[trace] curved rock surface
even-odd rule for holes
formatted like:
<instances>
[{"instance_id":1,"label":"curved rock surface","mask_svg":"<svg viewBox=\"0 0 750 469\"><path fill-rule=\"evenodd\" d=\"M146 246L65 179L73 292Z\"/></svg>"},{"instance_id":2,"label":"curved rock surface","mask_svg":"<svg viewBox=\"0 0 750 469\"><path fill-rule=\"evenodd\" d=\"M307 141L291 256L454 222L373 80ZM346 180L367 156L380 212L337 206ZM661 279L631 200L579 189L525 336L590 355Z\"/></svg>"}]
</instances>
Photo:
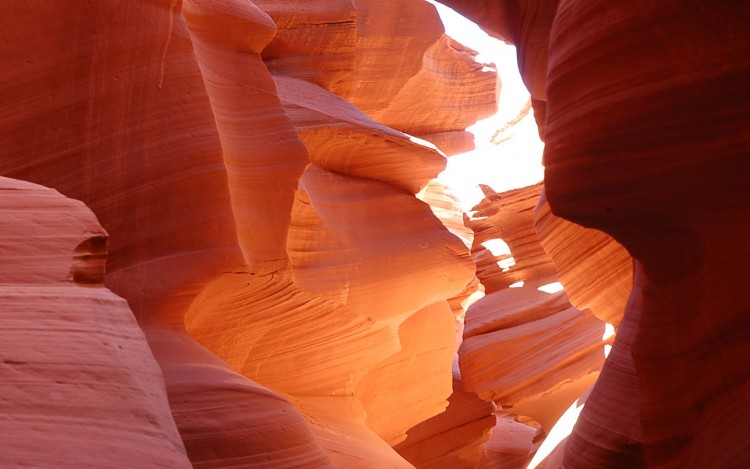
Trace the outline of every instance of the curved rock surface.
<instances>
[{"instance_id":1,"label":"curved rock surface","mask_svg":"<svg viewBox=\"0 0 750 469\"><path fill-rule=\"evenodd\" d=\"M738 408L730 403L749 391L748 365L735 357L747 355L747 300L732 293L742 289L742 267L749 255L745 238L748 232L748 174L745 158L750 142L743 123L747 122L750 97L745 84L750 77L750 40L742 31L750 16L750 7L732 2L709 6L699 1L638 2L616 5L603 1L559 0L553 20L537 24L533 35L550 38L526 49L515 33L522 30L529 17L519 7L528 2L502 2L491 5L458 0L446 2L469 10L491 30L493 26L519 45L519 56L547 55L545 132L545 187L552 213L587 227L601 230L622 245L634 257L633 286L614 349L565 449L564 467L631 467L744 466L750 462L750 448L744 437L750 420L747 405ZM535 97L534 80L526 79Z\"/></svg>"},{"instance_id":2,"label":"curved rock surface","mask_svg":"<svg viewBox=\"0 0 750 469\"><path fill-rule=\"evenodd\" d=\"M184 20L175 1L133 1L126 9L117 1L83 3L64 1L37 5L11 0L9 13L0 17L0 42L11 45L1 59L10 73L0 74L4 111L0 117L0 145L3 149L0 174L49 186L88 205L110 234L106 285L127 301L140 322L179 323L198 286L233 265L242 264L224 160L212 109Z\"/></svg>"},{"instance_id":3,"label":"curved rock surface","mask_svg":"<svg viewBox=\"0 0 750 469\"><path fill-rule=\"evenodd\" d=\"M132 384L133 405L119 421L128 423L144 459L132 465L310 467L412 467L392 446L404 445L413 428L437 418L419 439L423 447L438 441L443 418L460 438L438 460L478 461L488 428L487 407L452 382L452 366L465 300L478 288L467 243L446 229L428 204L418 199L445 164L445 156L431 144L410 135L418 134L453 153L466 146L465 126L495 109L498 84L493 69L475 62L475 53L446 37L433 6L421 1L252 2L229 0L49 2L37 6L14 0L0 22L0 41L14 45L2 59L3 114L0 118L1 174L44 184L88 204L111 235L108 273L103 274L103 230L91 223L91 237L78 239L67 254L57 250L75 224L49 228L57 237L0 242L0 251L14 281L45 282L75 310L79 300L113 313L113 327L128 331L109 340L129 346L139 367L121 365L111 355L72 356L69 362L84 370L93 359L113 359L100 365L116 378L146 375L142 389ZM107 450L59 455L76 463L96 465L120 454L124 447ZM125 302L99 285L103 282L128 302L149 339L162 371L154 362ZM454 417L460 401L476 408L467 432ZM13 464L34 453L25 442L11 455ZM123 441L99 430L102 447ZM79 351L57 333L56 348ZM28 400L14 383L12 405ZM454 217L447 195L439 204ZM424 92L441 94L441 100L424 100ZM462 218L453 221L453 232L461 233ZM166 406L164 380L173 414ZM59 408L44 404L52 416Z\"/></svg>"},{"instance_id":4,"label":"curved rock surface","mask_svg":"<svg viewBox=\"0 0 750 469\"><path fill-rule=\"evenodd\" d=\"M374 121L350 103L316 85L296 79L279 76L275 79L280 99L284 107L309 153L311 161L322 168L334 173L384 182L412 193L416 193L445 168L446 158L432 145Z\"/></svg>"},{"instance_id":5,"label":"curved rock surface","mask_svg":"<svg viewBox=\"0 0 750 469\"><path fill-rule=\"evenodd\" d=\"M247 265L255 272L272 272L286 266L285 246L295 188L305 166L308 162L308 156L280 103L274 82L259 54L272 39L275 29L272 19L251 2L229 2L225 0L185 0L182 9L192 39L193 49L205 83L220 139L238 238Z\"/></svg>"},{"instance_id":6,"label":"curved rock surface","mask_svg":"<svg viewBox=\"0 0 750 469\"><path fill-rule=\"evenodd\" d=\"M495 410L494 404L481 400L474 393L465 391L461 382L460 373L453 372L453 392L448 400L449 404L446 411L411 428L405 440L395 447L403 456L418 468L474 468L483 456L485 442L490 438L490 430L495 422L493 414Z\"/></svg>"},{"instance_id":7,"label":"curved rock surface","mask_svg":"<svg viewBox=\"0 0 750 469\"><path fill-rule=\"evenodd\" d=\"M552 210L562 216L609 233L627 249L635 259L633 292L624 319L638 324L630 344L640 390L638 413L643 431L642 447L645 465L672 467L691 465L746 465L750 460L750 446L745 439L732 438L748 429L750 407L730 404L750 389L750 364L732 358L747 354L748 301L728 293L742 288L738 270L750 255L744 239L749 230L747 153L750 137L741 123L748 120L750 95L745 84L750 77L750 39L742 32L750 14L747 5L727 3L711 7L699 2L638 3L632 6L605 7L603 2L561 1L550 41L546 161L547 193ZM612 410L617 414L632 387L620 386L616 390L594 389L591 400L601 393L610 396ZM568 445L565 463L584 461L585 455ZM609 449L624 458L633 452L629 445ZM594 422L604 422L587 411L583 413ZM587 431L584 425L576 431L582 437ZM731 416L719 423L717 415ZM605 106L618 112L601 112Z\"/></svg>"},{"instance_id":8,"label":"curved rock surface","mask_svg":"<svg viewBox=\"0 0 750 469\"><path fill-rule=\"evenodd\" d=\"M171 416L161 372L126 302L102 286L107 235L91 211L81 202L66 198L54 190L31 183L0 177L0 359L0 430L3 435L0 465L8 467L53 467L87 465L96 466L105 461L117 461L118 466L137 468L146 466L191 467Z\"/></svg>"},{"instance_id":9,"label":"curved rock surface","mask_svg":"<svg viewBox=\"0 0 750 469\"><path fill-rule=\"evenodd\" d=\"M632 259L626 250L612 238L601 231L584 227L556 216L551 212L543 191L534 218L534 224L542 246L554 261L560 276L560 281L564 286L571 303L580 309L590 309L593 314L603 321L616 326L620 324L632 286Z\"/></svg>"},{"instance_id":10,"label":"curved rock surface","mask_svg":"<svg viewBox=\"0 0 750 469\"><path fill-rule=\"evenodd\" d=\"M541 245L533 221L533 213L541 194L542 184L535 185L509 191L498 194L488 186L481 186L486 197L472 209L473 213L467 224L475 233L472 255L477 265L477 275L485 286L487 292L502 290L517 282L527 282L531 286L538 286L557 281L558 273L554 262ZM495 240L499 240L509 248L509 255L497 248Z\"/></svg>"},{"instance_id":11,"label":"curved rock surface","mask_svg":"<svg viewBox=\"0 0 750 469\"><path fill-rule=\"evenodd\" d=\"M192 464L196 468L219 467L301 468L308 467L332 468L336 467L314 439L307 423L291 403L279 395L255 383L235 372L225 363L186 334L165 329L146 329L150 344L163 372L172 413Z\"/></svg>"},{"instance_id":12,"label":"curved rock surface","mask_svg":"<svg viewBox=\"0 0 750 469\"><path fill-rule=\"evenodd\" d=\"M571 306L563 293L549 294L530 288L513 288L490 294L468 309L463 342L459 351L460 362L465 388L515 413L523 406L523 415L531 417L548 429L577 396L567 402L567 392L557 397L560 403L532 404L543 397L554 400L553 390L559 392L566 385L574 381L581 381L577 387L588 387L601 367L604 359L602 338L604 330L603 324L587 312L582 312ZM525 363L522 368L516 363Z\"/></svg>"}]
</instances>

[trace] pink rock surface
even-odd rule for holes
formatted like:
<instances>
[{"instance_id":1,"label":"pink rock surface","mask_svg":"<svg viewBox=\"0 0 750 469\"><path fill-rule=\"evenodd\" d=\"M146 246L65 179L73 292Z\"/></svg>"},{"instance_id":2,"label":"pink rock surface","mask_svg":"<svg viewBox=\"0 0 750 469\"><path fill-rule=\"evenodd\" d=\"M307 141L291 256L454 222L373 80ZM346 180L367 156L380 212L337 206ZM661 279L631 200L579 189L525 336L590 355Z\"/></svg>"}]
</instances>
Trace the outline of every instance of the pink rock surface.
<instances>
[{"instance_id":1,"label":"pink rock surface","mask_svg":"<svg viewBox=\"0 0 750 469\"><path fill-rule=\"evenodd\" d=\"M224 467L299 468L310 467L331 468L336 467L315 440L306 421L288 400L235 372L225 363L186 334L165 329L147 329L150 344L163 372L170 403L176 424L194 467Z\"/></svg>"},{"instance_id":2,"label":"pink rock surface","mask_svg":"<svg viewBox=\"0 0 750 469\"><path fill-rule=\"evenodd\" d=\"M750 364L736 359L747 354L747 299L732 293L742 289L742 266L748 258L748 177L746 155L750 140L742 122L747 122L750 97L745 84L750 76L747 35L741 33L750 16L747 6L730 3L710 7L699 2L645 2L613 8L603 2L561 1L550 41L546 162L547 193L552 211L569 219L607 232L625 247L635 259L633 292L622 322L632 321L636 330L630 342L639 388L638 414L643 432L643 465L663 467L747 465L750 461L750 447L746 438L734 436L747 433L750 407L731 404L750 390ZM620 414L623 403L634 401L632 386L595 388L590 398L609 396L612 414ZM629 458L635 452L630 444L609 448L611 458ZM584 453L567 448L566 464L584 466ZM600 428L610 420L583 411ZM582 437L589 431L583 425L575 431Z\"/></svg>"},{"instance_id":3,"label":"pink rock surface","mask_svg":"<svg viewBox=\"0 0 750 469\"><path fill-rule=\"evenodd\" d=\"M172 419L160 370L126 302L102 286L107 233L100 226L92 212L81 202L66 198L54 190L26 182L0 177L0 359L0 431L3 435L0 465L7 467L55 467L87 465L95 466L104 461L117 461L121 467L142 467L146 466L191 467Z\"/></svg>"},{"instance_id":4,"label":"pink rock surface","mask_svg":"<svg viewBox=\"0 0 750 469\"><path fill-rule=\"evenodd\" d=\"M413 465L408 462L366 425L366 413L358 399L352 396L340 395L340 396L306 397L296 401L296 405L311 423L313 433L319 443L338 467L345 468L352 467L370 469L388 468L401 469L413 469Z\"/></svg>"},{"instance_id":5,"label":"pink rock surface","mask_svg":"<svg viewBox=\"0 0 750 469\"><path fill-rule=\"evenodd\" d=\"M88 285L103 281L127 301L148 333L166 378L172 410L194 466L261 465L371 467L411 467L392 447L412 427L442 412L451 393L451 363L455 348L456 304L477 288L467 246L446 229L427 204L414 197L444 167L445 158L434 146L372 120L375 112L384 110L408 130L423 132L455 150L466 143L462 127L495 108L496 75L475 63L472 53L445 37L434 7L421 1L384 2L244 2L229 0L141 1L127 3L108 1L82 5L61 1L32 6L14 0L0 23L0 40L16 45L2 61L9 73L0 73L5 113L0 117L1 173L41 183L88 203L111 234L109 270L105 277L98 236L75 243L72 261L56 254L41 259L39 252L67 237L18 242L18 236L0 243L1 255L23 246L25 265L12 256L11 276L17 279L69 278ZM147 421L164 429L179 455L166 451L152 463L173 467L188 464L165 406L161 374L153 368L154 405L163 412ZM424 89L447 94L443 113L418 93ZM467 443L475 452L477 436L473 432ZM480 97L459 92L472 85ZM184 329L211 352L191 342ZM96 462L108 461L106 453L95 454Z\"/></svg>"},{"instance_id":6,"label":"pink rock surface","mask_svg":"<svg viewBox=\"0 0 750 469\"><path fill-rule=\"evenodd\" d=\"M127 301L140 322L181 322L183 312L201 284L231 266L242 263L219 135L190 37L176 1L133 1L125 9L119 1L84 3L62 1L33 4L13 0L7 4L10 13L0 17L0 43L13 44L2 57L5 73L0 74L0 90L4 111L0 117L1 174L45 185L87 204L110 234L106 285Z\"/></svg>"},{"instance_id":7,"label":"pink rock surface","mask_svg":"<svg viewBox=\"0 0 750 469\"><path fill-rule=\"evenodd\" d=\"M483 457L476 467L480 469L508 469L525 467L538 447L544 433L537 427L516 420L515 416L506 412L499 412L496 416L496 424L492 431L492 438L485 444Z\"/></svg>"}]
</instances>

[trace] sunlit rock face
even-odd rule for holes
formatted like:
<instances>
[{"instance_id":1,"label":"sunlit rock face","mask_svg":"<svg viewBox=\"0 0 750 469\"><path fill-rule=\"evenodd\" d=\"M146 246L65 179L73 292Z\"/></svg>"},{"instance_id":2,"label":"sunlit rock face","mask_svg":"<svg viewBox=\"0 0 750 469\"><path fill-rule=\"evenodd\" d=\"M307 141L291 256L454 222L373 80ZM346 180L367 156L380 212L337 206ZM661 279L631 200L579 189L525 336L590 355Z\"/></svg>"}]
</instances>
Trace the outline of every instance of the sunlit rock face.
<instances>
[{"instance_id":1,"label":"sunlit rock face","mask_svg":"<svg viewBox=\"0 0 750 469\"><path fill-rule=\"evenodd\" d=\"M697 1L636 2L625 5L602 1L561 0L551 22L535 24L533 35L548 38L542 45L532 46L516 33L534 20L527 7L530 2L446 2L476 15L490 30L502 23L519 47L519 57L546 55L545 187L551 213L610 235L633 257L633 285L612 353L565 449L562 464L567 467L633 467L742 466L750 463L750 444L745 437L750 420L750 407L735 404L750 391L748 362L737 358L747 354L748 300L737 293L744 289L742 270L750 255L746 238L750 230L747 153L750 141L746 126L749 115L750 40L744 30L750 17L750 8L734 1L711 6ZM537 99L542 99L532 77L524 70L526 82ZM549 241L556 236L542 217L540 230Z\"/></svg>"},{"instance_id":2,"label":"sunlit rock face","mask_svg":"<svg viewBox=\"0 0 750 469\"><path fill-rule=\"evenodd\" d=\"M104 461L115 461L123 467L155 466L189 468L190 464L171 415L160 369L126 302L103 286L107 234L91 211L83 203L65 197L54 190L23 181L0 177L0 351L0 430L3 435L0 454L0 464L4 467L53 467L98 466Z\"/></svg>"},{"instance_id":3,"label":"sunlit rock face","mask_svg":"<svg viewBox=\"0 0 750 469\"><path fill-rule=\"evenodd\" d=\"M491 438L486 444L478 467L521 467L527 464L562 415L597 378L605 358L604 351L611 341L606 334L605 323L587 310L574 308L565 292L549 290L561 280L554 260L544 249L535 228L534 214L542 193L542 184L499 193L483 186L485 197L472 211L467 224L475 233L472 254L477 264L477 274L487 294L468 308L459 359L464 389L497 406L496 421Z\"/></svg>"},{"instance_id":4,"label":"sunlit rock face","mask_svg":"<svg viewBox=\"0 0 750 469\"><path fill-rule=\"evenodd\" d=\"M407 456L418 461L458 458L470 465L482 457L481 445L489 436L492 407L461 388L452 368L464 300L478 288L467 240L454 236L438 218L456 215L446 193L427 186L445 166L445 155L470 147L464 127L495 110L499 85L493 68L475 62L475 53L445 36L434 7L422 1L258 2L227 0L51 2L35 5L13 0L0 21L0 40L12 45L0 60L4 112L0 118L0 174L39 183L86 202L110 236L106 275L103 269L103 231L95 224L66 251L42 260L38 254L69 234L51 227L50 244L18 235L1 247L14 282L45 282L50 268L71 293L98 292L97 306L112 304L140 366L104 363L116 376L148 375L147 385L127 401L137 415L111 418L138 436L145 462L133 466L198 467L413 467L396 449L436 443L446 427L457 435L445 454ZM12 444L11 465L59 453L60 438L40 449ZM91 465L117 457L122 448L107 451L98 447L79 463ZM156 366L125 303L101 286L124 298L148 340L162 371ZM73 337L55 332L55 348L76 350ZM105 429L84 440L116 446ZM92 357L71 355L68 365L85 369ZM8 406L26 402L14 380ZM120 392L96 388L105 399L116 399ZM26 254L23 261L4 248L17 246ZM58 408L46 405L43 413L53 422ZM54 369L48 375L64 382L67 371ZM475 409L470 415L456 415L465 406ZM463 232L454 218L452 232Z\"/></svg>"},{"instance_id":5,"label":"sunlit rock face","mask_svg":"<svg viewBox=\"0 0 750 469\"><path fill-rule=\"evenodd\" d=\"M42 184L89 205L110 235L105 285L127 300L140 322L179 322L197 286L242 260L219 135L190 37L176 2L128 2L128 9L113 1L82 3L61 1L35 5L12 0L9 12L0 19L0 35L4 44L13 44L2 57L7 71L0 76L5 111L0 118L1 174Z\"/></svg>"},{"instance_id":6,"label":"sunlit rock face","mask_svg":"<svg viewBox=\"0 0 750 469\"><path fill-rule=\"evenodd\" d=\"M584 227L553 214L543 192L539 200L534 219L535 228L542 246L552 259L560 275L560 281L564 286L572 304L581 309L590 309L593 314L603 321L616 327L621 321L632 286L632 259L626 250L608 235L598 230Z\"/></svg>"}]
</instances>

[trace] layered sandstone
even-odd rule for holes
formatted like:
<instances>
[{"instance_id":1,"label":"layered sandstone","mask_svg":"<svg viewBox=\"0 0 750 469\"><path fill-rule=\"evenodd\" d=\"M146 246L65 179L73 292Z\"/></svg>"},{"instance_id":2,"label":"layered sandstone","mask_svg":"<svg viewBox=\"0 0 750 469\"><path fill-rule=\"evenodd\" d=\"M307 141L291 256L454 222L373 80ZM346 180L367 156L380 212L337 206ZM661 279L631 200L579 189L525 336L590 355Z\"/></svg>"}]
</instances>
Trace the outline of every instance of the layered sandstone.
<instances>
[{"instance_id":1,"label":"layered sandstone","mask_svg":"<svg viewBox=\"0 0 750 469\"><path fill-rule=\"evenodd\" d=\"M88 204L111 235L108 274L102 273L103 229L85 222L87 235L69 249L67 217L44 229L60 237L15 235L6 244L14 283L7 301L25 313L62 296L75 318L95 307L107 312L82 319L81 341L88 343L103 314L114 326L106 331L134 352L133 362L91 364L108 369L108 382L147 377L121 420L144 438L144 464L212 466L249 465L264 467L495 467L527 461L555 420L596 377L603 358L603 321L617 323L629 282L628 257L617 244L546 213L544 204L532 219L541 186L486 197L467 224L447 189L430 181L445 167L446 155L469 147L465 127L494 110L499 86L493 68L475 61L476 53L444 35L433 6L421 1L243 2L228 0L149 1L48 4L42 9L18 1L0 23L0 38L11 45L3 75L2 174L45 184ZM658 355L652 342L637 347L640 334L634 312L623 320L624 336L598 389L567 448L571 454L600 438L638 454L643 443L649 461L669 460L656 419L653 434L625 431L642 413L620 412L608 436L594 432L618 394L647 375L645 409L664 404L656 376L664 370L643 360ZM547 95L547 37L557 3L518 2L500 29L519 44L521 67L539 117L548 98L566 93L565 54L556 59L562 75ZM696 232L685 211L668 216L670 227L695 234L689 247L709 247L706 258L730 262L731 237L720 250L711 241L721 230ZM645 291L666 266L645 261L661 240L641 245L606 224L591 223L616 237L649 270L635 275ZM566 104L550 100L551 178L566 179L554 152L567 151ZM478 288L472 255L488 296L470 308L460 358L462 377L452 373L457 331ZM564 184L551 188L552 210L585 222L591 213L574 211L577 202ZM92 451L83 462L70 450L61 462L96 463L123 452L119 447ZM9 396L52 415L69 411L26 397L14 383ZM157 368L125 303L100 285L102 281L128 302L147 335L161 370ZM44 379L67 374L49 351L39 361ZM65 359L85 370L93 357L116 360L94 348ZM48 323L56 349L78 352L60 332L65 325ZM113 395L95 384L96 397L72 387L71 396L98 402ZM561 279L570 295L542 293L534 287ZM512 254L501 257L487 250L487 241L505 240ZM705 338L699 321L678 351ZM24 462L33 449L19 444L11 463ZM26 280L53 289L23 295ZM667 417L699 399L690 395L670 408ZM103 443L122 441L99 422ZM30 361L11 357L5 365L24 368ZM707 286L691 274L677 283ZM733 375L712 371L731 388ZM167 412L162 379L166 384L172 415ZM76 204L68 213L91 215ZM643 299L646 310L661 297ZM736 180L731 196L743 196ZM725 295L718 282L710 292ZM506 288L523 280L524 289ZM628 345L637 357L628 362Z\"/></svg>"},{"instance_id":2,"label":"layered sandstone","mask_svg":"<svg viewBox=\"0 0 750 469\"><path fill-rule=\"evenodd\" d=\"M551 212L545 195L542 193L534 218L535 227L542 245L553 260L560 276L560 281L564 286L572 304L581 309L590 309L595 316L607 323L618 326L621 321L632 286L633 271L631 257L623 247L608 235L596 229L586 228L556 216Z\"/></svg>"},{"instance_id":3,"label":"layered sandstone","mask_svg":"<svg viewBox=\"0 0 750 469\"><path fill-rule=\"evenodd\" d=\"M748 392L748 364L735 358L747 354L746 327L747 301L732 293L742 289L741 265L747 261L747 166L744 160L750 141L742 123L748 120L749 39L742 32L750 14L748 8L735 2L709 6L700 2L639 2L618 6L602 1L561 0L551 21L537 23L533 34L544 39L535 46L518 34L540 17L528 8L533 2L500 2L491 6L449 0L518 44L520 58L547 55L545 136L546 192L552 213L615 238L633 257L633 286L612 353L566 446L563 464L570 467L624 467L747 466L750 449L742 436L748 429L748 407L730 404ZM613 260L613 251L601 243L605 237L576 229L583 238L597 239L606 264ZM533 84L537 75L524 70L526 81L540 100ZM617 316L605 311L602 315L616 321Z\"/></svg>"},{"instance_id":4,"label":"layered sandstone","mask_svg":"<svg viewBox=\"0 0 750 469\"><path fill-rule=\"evenodd\" d=\"M601 9L602 2L579 3L562 1L550 42L547 133L547 194L554 213L609 233L631 253L635 261L633 291L623 320L636 329L629 342L639 387L621 386L596 389L590 398L609 396L615 414L627 396L639 395L637 417L642 427L642 464L655 466L714 465L745 465L750 457L747 440L730 437L745 432L750 421L749 407L732 405L750 387L748 363L734 359L746 353L747 301L728 292L740 290L742 282L736 273L750 253L743 239L748 231L746 154L750 139L741 122L747 121L750 96L744 84L750 76L747 36L741 33L750 16L747 6L725 4L710 8L699 2L670 2ZM580 446L598 443L587 436L589 425L581 425L573 437L578 444L568 446L566 459L592 465ZM632 457L633 445L622 444L608 449L607 458ZM583 416L593 423L603 419L585 410ZM586 82L571 82L570 76L588 76ZM603 105L620 112L599 113ZM609 66L617 58L618 72ZM731 416L718 423L716 415ZM572 129L587 129L585 135ZM620 197L625 187L629 197Z\"/></svg>"},{"instance_id":5,"label":"layered sandstone","mask_svg":"<svg viewBox=\"0 0 750 469\"><path fill-rule=\"evenodd\" d=\"M217 274L243 262L219 133L190 36L177 2L130 2L128 9L114 1L86 3L52 1L38 6L15 0L0 21L0 39L9 46L2 59L9 73L0 74L4 111L0 117L1 174L51 187L88 205L109 233L107 287L127 300L140 322L180 323L185 310L201 286Z\"/></svg>"},{"instance_id":6,"label":"layered sandstone","mask_svg":"<svg viewBox=\"0 0 750 469\"><path fill-rule=\"evenodd\" d=\"M116 461L123 467L141 467L152 465L188 468L190 464L170 412L161 372L126 302L103 286L107 234L94 215L83 203L65 197L54 190L26 182L0 177L0 360L0 427L3 437L0 465L11 467L33 466L38 467L98 465L105 461Z\"/></svg>"},{"instance_id":7,"label":"layered sandstone","mask_svg":"<svg viewBox=\"0 0 750 469\"><path fill-rule=\"evenodd\" d=\"M530 460L541 443L567 409L597 378L605 358L604 349L611 341L606 333L605 324L587 309L580 310L573 306L564 292L550 293L536 289L559 281L559 274L555 262L544 249L535 227L535 211L542 193L542 185L539 184L498 194L486 185L482 187L486 197L472 210L467 224L475 233L472 255L478 267L477 274L488 294L468 308L459 358L464 387L497 406L498 410L491 440L485 444L479 467L520 467ZM508 247L507 251L498 250L499 245Z\"/></svg>"},{"instance_id":8,"label":"layered sandstone","mask_svg":"<svg viewBox=\"0 0 750 469\"><path fill-rule=\"evenodd\" d=\"M317 442L304 418L289 401L232 370L228 365L184 333L164 329L150 328L146 330L151 346L162 370L173 416L193 467L257 467L261 468L296 467L310 467L331 468L336 467Z\"/></svg>"}]
</instances>

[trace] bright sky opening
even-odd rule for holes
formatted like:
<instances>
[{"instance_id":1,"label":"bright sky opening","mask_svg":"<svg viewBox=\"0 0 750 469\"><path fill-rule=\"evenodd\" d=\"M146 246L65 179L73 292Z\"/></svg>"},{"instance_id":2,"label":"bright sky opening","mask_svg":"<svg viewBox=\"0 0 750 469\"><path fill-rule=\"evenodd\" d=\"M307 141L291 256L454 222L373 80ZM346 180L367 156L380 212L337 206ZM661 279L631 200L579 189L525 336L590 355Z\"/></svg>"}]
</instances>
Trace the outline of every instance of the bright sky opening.
<instances>
[{"instance_id":1,"label":"bright sky opening","mask_svg":"<svg viewBox=\"0 0 750 469\"><path fill-rule=\"evenodd\" d=\"M529 95L522 81L518 70L515 47L491 37L474 24L451 9L435 2L427 0L437 8L449 36L480 53L477 60L482 63L495 63L502 84L497 113L466 129L475 134L476 149L470 152L449 157L447 169L437 178L450 186L461 202L463 211L468 211L484 198L478 184L490 186L497 193L534 184L542 180L544 171L540 161L544 144L540 141L532 112L511 129L512 138L496 146L491 140L496 130L516 117L528 103Z\"/></svg>"}]
</instances>

